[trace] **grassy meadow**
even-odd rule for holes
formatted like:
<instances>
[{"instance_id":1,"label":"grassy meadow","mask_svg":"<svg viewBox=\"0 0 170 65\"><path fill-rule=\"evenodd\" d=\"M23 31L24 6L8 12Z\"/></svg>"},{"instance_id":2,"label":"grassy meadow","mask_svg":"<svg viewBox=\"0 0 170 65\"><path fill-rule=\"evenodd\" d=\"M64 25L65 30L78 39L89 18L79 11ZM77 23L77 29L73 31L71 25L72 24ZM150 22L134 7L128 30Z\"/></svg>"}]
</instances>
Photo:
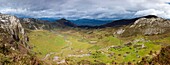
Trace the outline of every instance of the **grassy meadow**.
<instances>
[{"instance_id":1,"label":"grassy meadow","mask_svg":"<svg viewBox=\"0 0 170 65\"><path fill-rule=\"evenodd\" d=\"M161 45L155 43L146 38L141 36L131 39L133 41L130 41L130 45L126 46L128 40L121 39L111 35L104 36L106 32L102 32L94 31L91 34L82 32L70 33L71 32L76 32L74 31L69 31L71 30L65 31L59 31L61 32L56 31L50 32L51 31L39 30L35 31L37 30L33 31L32 31L28 34L30 39L30 42L33 48L33 52L34 50L40 58L50 61L54 60L54 57L58 57L59 58L57 62L62 60L66 60L69 64L82 63L85 61L87 62L87 61L93 64L100 63L110 64L113 63L126 63L130 62L132 63L136 63L142 60L142 57L147 57L145 56L153 57L154 54L159 53L160 49L161 49ZM168 37L160 41L165 42L169 40L170 38ZM101 36L102 36L102 38L98 38Z\"/></svg>"}]
</instances>

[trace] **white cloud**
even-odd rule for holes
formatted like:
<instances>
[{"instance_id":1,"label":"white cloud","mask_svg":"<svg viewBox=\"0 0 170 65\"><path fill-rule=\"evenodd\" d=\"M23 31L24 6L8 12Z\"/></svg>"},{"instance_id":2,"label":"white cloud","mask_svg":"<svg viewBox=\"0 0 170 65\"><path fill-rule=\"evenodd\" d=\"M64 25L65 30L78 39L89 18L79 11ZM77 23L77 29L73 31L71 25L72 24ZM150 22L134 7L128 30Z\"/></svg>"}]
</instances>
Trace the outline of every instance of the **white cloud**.
<instances>
[{"instance_id":1,"label":"white cloud","mask_svg":"<svg viewBox=\"0 0 170 65\"><path fill-rule=\"evenodd\" d=\"M17 9L7 8L3 8L5 9L1 9L0 12L3 13L23 13L28 11L25 9Z\"/></svg>"},{"instance_id":2,"label":"white cloud","mask_svg":"<svg viewBox=\"0 0 170 65\"><path fill-rule=\"evenodd\" d=\"M137 11L135 15L138 16L153 15L158 15L156 16L161 15L165 14L165 12L163 11L153 9L149 9L147 10Z\"/></svg>"},{"instance_id":3,"label":"white cloud","mask_svg":"<svg viewBox=\"0 0 170 65\"><path fill-rule=\"evenodd\" d=\"M19 14L23 15L37 18L44 17L51 17L62 18L62 17L69 18L130 18L136 16L140 16L152 14L160 16L166 18L170 18L170 5L166 3L169 2L170 2L169 0L0 0L0 12L7 14Z\"/></svg>"},{"instance_id":4,"label":"white cloud","mask_svg":"<svg viewBox=\"0 0 170 65\"><path fill-rule=\"evenodd\" d=\"M160 9L160 10L153 9L149 9L147 10L137 11L135 14L135 16L142 16L151 15L155 15L160 17L167 18L169 19L170 17L170 8L169 10L165 10L165 11Z\"/></svg>"}]
</instances>

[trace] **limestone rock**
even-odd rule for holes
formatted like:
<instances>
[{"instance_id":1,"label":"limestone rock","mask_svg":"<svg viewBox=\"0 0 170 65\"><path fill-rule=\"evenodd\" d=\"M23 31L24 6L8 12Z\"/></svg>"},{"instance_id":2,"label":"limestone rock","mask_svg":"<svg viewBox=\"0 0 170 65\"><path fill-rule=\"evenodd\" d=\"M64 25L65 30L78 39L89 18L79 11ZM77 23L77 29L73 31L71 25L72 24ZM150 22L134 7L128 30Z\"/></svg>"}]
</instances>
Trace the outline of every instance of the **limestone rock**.
<instances>
[{"instance_id":1,"label":"limestone rock","mask_svg":"<svg viewBox=\"0 0 170 65\"><path fill-rule=\"evenodd\" d=\"M29 41L27 36L20 22L20 19L14 16L4 14L0 14L0 65L40 65L41 60L40 62L36 57L35 55L30 52L30 48L28 44L28 40Z\"/></svg>"},{"instance_id":2,"label":"limestone rock","mask_svg":"<svg viewBox=\"0 0 170 65\"><path fill-rule=\"evenodd\" d=\"M18 18L14 16L4 14L0 14L0 26L1 30L2 30L6 32L11 35L11 36L15 41L20 42L25 45L27 44L28 40L28 38L24 31L24 29L20 23L20 22L19 18Z\"/></svg>"},{"instance_id":3,"label":"limestone rock","mask_svg":"<svg viewBox=\"0 0 170 65\"><path fill-rule=\"evenodd\" d=\"M127 26L122 28L117 31L117 32L124 31L120 33L117 33L118 35L129 36L140 34L145 35L156 35L166 33L169 29L170 31L170 20L165 19L157 17L148 17L150 18L146 17L148 18L144 17L142 17L138 19L131 25L127 25Z\"/></svg>"}]
</instances>

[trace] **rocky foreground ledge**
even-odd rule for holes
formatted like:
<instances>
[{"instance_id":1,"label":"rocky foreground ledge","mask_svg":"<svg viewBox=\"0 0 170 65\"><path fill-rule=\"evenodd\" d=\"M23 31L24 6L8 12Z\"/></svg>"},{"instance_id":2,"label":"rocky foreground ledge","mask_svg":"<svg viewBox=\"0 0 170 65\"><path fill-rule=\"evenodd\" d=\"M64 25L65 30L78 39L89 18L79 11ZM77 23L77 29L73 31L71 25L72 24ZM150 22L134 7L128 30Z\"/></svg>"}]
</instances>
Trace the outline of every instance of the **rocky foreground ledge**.
<instances>
[{"instance_id":1,"label":"rocky foreground ledge","mask_svg":"<svg viewBox=\"0 0 170 65\"><path fill-rule=\"evenodd\" d=\"M140 63L137 65L170 65L170 59L169 61L170 57L170 46L169 46L162 48L159 54L151 59L147 58L149 57L144 57Z\"/></svg>"},{"instance_id":2,"label":"rocky foreground ledge","mask_svg":"<svg viewBox=\"0 0 170 65\"><path fill-rule=\"evenodd\" d=\"M24 29L20 23L20 22L19 18L18 18L14 16L4 14L0 14L0 65L25 65L23 64L30 65L36 65L40 64L40 61L30 52L30 48L28 44L28 40L29 41L27 36L24 30Z\"/></svg>"}]
</instances>

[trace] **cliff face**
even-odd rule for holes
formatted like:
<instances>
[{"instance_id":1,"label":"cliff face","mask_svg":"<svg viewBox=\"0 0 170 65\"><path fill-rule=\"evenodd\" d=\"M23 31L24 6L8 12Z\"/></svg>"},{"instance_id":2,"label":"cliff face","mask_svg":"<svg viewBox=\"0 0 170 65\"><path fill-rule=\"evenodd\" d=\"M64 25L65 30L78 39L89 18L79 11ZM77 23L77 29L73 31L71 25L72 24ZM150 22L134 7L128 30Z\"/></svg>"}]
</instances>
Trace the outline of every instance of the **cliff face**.
<instances>
[{"instance_id":1,"label":"cliff face","mask_svg":"<svg viewBox=\"0 0 170 65\"><path fill-rule=\"evenodd\" d=\"M155 17L151 17L149 18L140 18L137 20L131 25L129 25L118 30L116 33L117 34L125 36L138 35L136 34L149 35L155 35L162 34L168 32L169 29L170 31L170 20L162 19L164 18Z\"/></svg>"},{"instance_id":2,"label":"cliff face","mask_svg":"<svg viewBox=\"0 0 170 65\"><path fill-rule=\"evenodd\" d=\"M9 37L10 38L14 41L18 42L22 44L26 47L29 48L27 45L28 39L28 38L25 32L24 33L24 29L20 23L20 21L17 17L8 15L0 14L0 25L1 33L5 33L4 36L5 34L10 36ZM1 34L2 36L4 35L2 34ZM9 36L5 36L7 37Z\"/></svg>"},{"instance_id":3,"label":"cliff face","mask_svg":"<svg viewBox=\"0 0 170 65\"><path fill-rule=\"evenodd\" d=\"M32 54L31 56L30 50L30 46L29 48L28 41L29 41L27 36L24 30L24 29L20 23L20 21L17 17L9 15L1 14L0 15L0 65L8 65L13 64L13 65L17 64L21 65L26 64L31 65L35 64L39 64L37 59Z\"/></svg>"},{"instance_id":4,"label":"cliff face","mask_svg":"<svg viewBox=\"0 0 170 65\"><path fill-rule=\"evenodd\" d=\"M168 30L170 26L170 21L168 20L167 20L160 18L152 18L148 19L146 18L142 18L138 20L134 23L135 24L129 27L134 28L140 28L144 31L140 31L145 35L152 35L161 34L166 32L166 30ZM144 29L145 28L147 29Z\"/></svg>"}]
</instances>

